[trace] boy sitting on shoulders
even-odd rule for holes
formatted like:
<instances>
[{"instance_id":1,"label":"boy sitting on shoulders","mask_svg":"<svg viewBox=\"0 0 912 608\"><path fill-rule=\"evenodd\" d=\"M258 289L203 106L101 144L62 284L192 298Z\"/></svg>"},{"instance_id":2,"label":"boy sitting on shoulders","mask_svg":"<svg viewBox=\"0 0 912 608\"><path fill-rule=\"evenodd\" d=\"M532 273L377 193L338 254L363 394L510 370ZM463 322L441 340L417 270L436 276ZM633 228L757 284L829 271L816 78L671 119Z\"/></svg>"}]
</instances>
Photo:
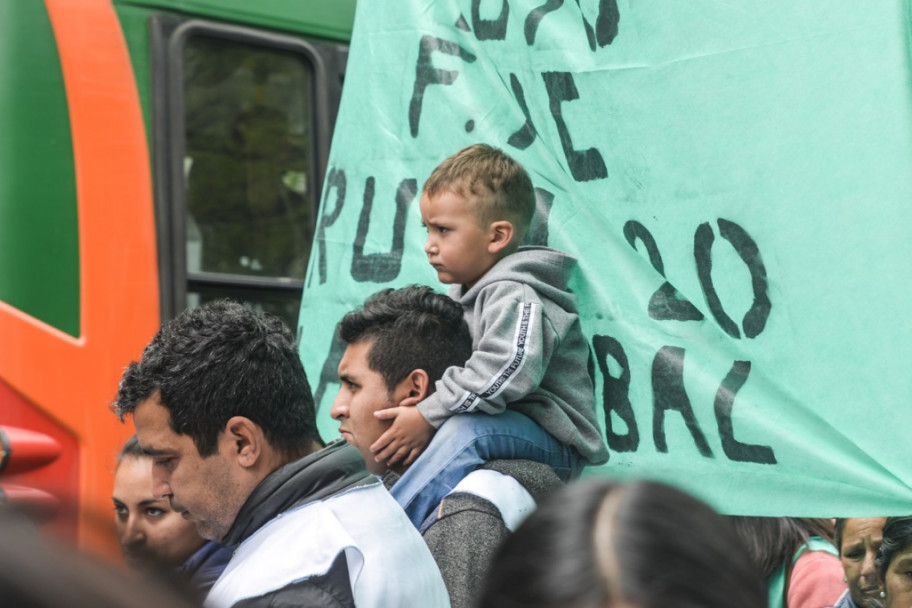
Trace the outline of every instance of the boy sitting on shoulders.
<instances>
[{"instance_id":1,"label":"boy sitting on shoulders","mask_svg":"<svg viewBox=\"0 0 912 608\"><path fill-rule=\"evenodd\" d=\"M580 329L575 295L567 289L567 280L576 262L571 256L547 247L518 247L530 225L535 207L534 187L525 169L501 150L477 143L444 160L426 181L420 201L421 216L428 233L425 250L442 283L452 284L449 295L462 305L473 339L473 353L464 366L448 368L433 394L415 407L393 407L374 414L380 419L395 419L391 427L370 447L378 462L413 464L391 491L419 530L439 502L466 473L495 458L527 459L549 464L563 480L577 477L585 464L603 464L609 457L596 420L593 382L588 370L589 347Z\"/></svg>"}]
</instances>

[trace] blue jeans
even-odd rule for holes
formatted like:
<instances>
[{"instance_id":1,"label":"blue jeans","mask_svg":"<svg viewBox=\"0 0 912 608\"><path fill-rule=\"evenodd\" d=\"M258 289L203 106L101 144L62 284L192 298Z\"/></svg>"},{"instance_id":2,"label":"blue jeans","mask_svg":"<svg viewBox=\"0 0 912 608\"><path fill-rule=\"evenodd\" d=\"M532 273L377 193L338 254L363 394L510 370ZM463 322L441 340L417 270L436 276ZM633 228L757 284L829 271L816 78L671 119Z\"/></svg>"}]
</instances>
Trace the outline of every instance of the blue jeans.
<instances>
[{"instance_id":1,"label":"blue jeans","mask_svg":"<svg viewBox=\"0 0 912 608\"><path fill-rule=\"evenodd\" d=\"M468 474L487 461L498 459L528 459L551 466L563 481L578 478L584 464L582 458L574 448L560 442L525 415L509 410L496 415L478 413L456 414L442 424L425 450L393 486L391 494L403 508L418 530L447 494Z\"/></svg>"}]
</instances>

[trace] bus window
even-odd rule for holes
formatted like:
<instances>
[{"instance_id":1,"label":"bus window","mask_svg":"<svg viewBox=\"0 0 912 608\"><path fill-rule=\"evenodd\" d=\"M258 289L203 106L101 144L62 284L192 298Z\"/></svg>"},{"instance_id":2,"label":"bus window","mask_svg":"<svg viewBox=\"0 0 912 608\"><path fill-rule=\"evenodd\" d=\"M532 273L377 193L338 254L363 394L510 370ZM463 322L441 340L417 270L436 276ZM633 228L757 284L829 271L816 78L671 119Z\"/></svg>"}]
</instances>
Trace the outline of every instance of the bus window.
<instances>
[{"instance_id":1,"label":"bus window","mask_svg":"<svg viewBox=\"0 0 912 608\"><path fill-rule=\"evenodd\" d=\"M163 316L169 317L183 309L220 297L238 298L254 308L282 316L295 329L301 294L315 227L319 189L329 142L329 132L325 93L328 84L319 50L299 39L228 26L192 21L174 29L168 48L168 161L169 173L170 255L167 260L173 285L170 306L163 306ZM169 276L163 273L163 294Z\"/></svg>"}]
</instances>

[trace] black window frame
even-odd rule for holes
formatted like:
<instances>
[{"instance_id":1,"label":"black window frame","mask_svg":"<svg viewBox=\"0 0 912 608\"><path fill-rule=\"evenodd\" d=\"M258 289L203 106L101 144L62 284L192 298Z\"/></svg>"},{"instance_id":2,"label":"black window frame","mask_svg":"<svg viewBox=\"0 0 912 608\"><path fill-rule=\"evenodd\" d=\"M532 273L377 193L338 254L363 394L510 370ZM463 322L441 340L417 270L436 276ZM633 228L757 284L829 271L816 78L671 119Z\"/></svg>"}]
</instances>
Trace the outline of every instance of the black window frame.
<instances>
[{"instance_id":1,"label":"black window frame","mask_svg":"<svg viewBox=\"0 0 912 608\"><path fill-rule=\"evenodd\" d=\"M171 16L155 16L150 21L153 172L159 272L161 319L168 320L186 308L188 293L201 288L226 288L235 291L240 298L258 293L293 294L299 299L306 279L207 272L187 272L187 205L184 172L185 140L183 68L183 54L187 41L194 36L217 38L297 55L310 67L313 76L312 97L312 142L314 205L313 214L318 214L323 181L327 167L330 141L338 106L348 46L303 39L297 36L203 19L183 19Z\"/></svg>"}]
</instances>

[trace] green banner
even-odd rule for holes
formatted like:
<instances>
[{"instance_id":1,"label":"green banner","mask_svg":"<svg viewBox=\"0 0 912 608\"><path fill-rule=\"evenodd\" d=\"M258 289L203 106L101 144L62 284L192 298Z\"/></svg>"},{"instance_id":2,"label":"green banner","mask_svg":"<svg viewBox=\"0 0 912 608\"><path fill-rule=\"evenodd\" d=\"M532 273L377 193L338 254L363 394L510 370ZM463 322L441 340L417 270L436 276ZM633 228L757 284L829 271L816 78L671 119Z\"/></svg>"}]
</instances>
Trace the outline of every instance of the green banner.
<instances>
[{"instance_id":1,"label":"green banner","mask_svg":"<svg viewBox=\"0 0 912 608\"><path fill-rule=\"evenodd\" d=\"M333 341L334 325L345 312L382 287L421 283L444 290L425 258L418 200L423 181L440 161L470 143L485 142L502 148L528 168L537 190L538 210L530 241L568 251L581 262L574 286L594 361L598 413L611 454L610 463L590 473L669 480L729 513L796 516L912 513L912 460L905 452L905 429L911 418L910 288L904 283L912 274L912 87L910 83L910 10L902 0L809 2L632 2L628 0L372 0L359 3L342 100L301 313L301 355L320 401L320 426L326 439L338 436L328 411L338 387L335 371L343 347Z\"/></svg>"}]
</instances>

